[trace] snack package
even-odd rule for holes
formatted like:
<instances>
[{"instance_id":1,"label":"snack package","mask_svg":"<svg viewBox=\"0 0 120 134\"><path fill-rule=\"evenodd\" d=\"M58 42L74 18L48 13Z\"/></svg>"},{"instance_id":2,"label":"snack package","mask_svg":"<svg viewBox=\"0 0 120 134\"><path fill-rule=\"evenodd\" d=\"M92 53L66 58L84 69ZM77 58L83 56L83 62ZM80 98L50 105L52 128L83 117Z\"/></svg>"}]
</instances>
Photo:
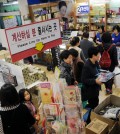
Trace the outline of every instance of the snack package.
<instances>
[{"instance_id":1,"label":"snack package","mask_svg":"<svg viewBox=\"0 0 120 134\"><path fill-rule=\"evenodd\" d=\"M52 95L53 91L52 93L52 87L51 83L47 82L44 82L37 85L37 86L40 91L41 99L43 104L48 104L52 103Z\"/></svg>"},{"instance_id":2,"label":"snack package","mask_svg":"<svg viewBox=\"0 0 120 134\"><path fill-rule=\"evenodd\" d=\"M67 85L66 80L64 78L60 78L58 81L59 86L62 93L63 93L63 91Z\"/></svg>"},{"instance_id":3,"label":"snack package","mask_svg":"<svg viewBox=\"0 0 120 134\"><path fill-rule=\"evenodd\" d=\"M38 109L38 112L40 116L40 122L39 120L40 126L44 118L44 117L43 104L41 103Z\"/></svg>"},{"instance_id":4,"label":"snack package","mask_svg":"<svg viewBox=\"0 0 120 134\"><path fill-rule=\"evenodd\" d=\"M54 100L56 103L60 103L63 104L63 99L60 88L58 83L55 83L53 87L53 96Z\"/></svg>"},{"instance_id":5,"label":"snack package","mask_svg":"<svg viewBox=\"0 0 120 134\"><path fill-rule=\"evenodd\" d=\"M79 112L78 108L76 104L68 104L66 105L65 106L65 110L67 118L72 118L70 117L75 118L79 118L80 116L79 117Z\"/></svg>"},{"instance_id":6,"label":"snack package","mask_svg":"<svg viewBox=\"0 0 120 134\"><path fill-rule=\"evenodd\" d=\"M64 103L67 104L75 104L77 100L76 99L76 94L75 87L73 86L69 86L65 87L65 90L63 91Z\"/></svg>"},{"instance_id":7,"label":"snack package","mask_svg":"<svg viewBox=\"0 0 120 134\"><path fill-rule=\"evenodd\" d=\"M79 125L78 118L67 118L68 132L70 134L79 134L80 130Z\"/></svg>"},{"instance_id":8,"label":"snack package","mask_svg":"<svg viewBox=\"0 0 120 134\"><path fill-rule=\"evenodd\" d=\"M67 128L65 124L61 122L57 121L56 121L52 124L52 128L55 130L56 134L67 134Z\"/></svg>"},{"instance_id":9,"label":"snack package","mask_svg":"<svg viewBox=\"0 0 120 134\"><path fill-rule=\"evenodd\" d=\"M45 116L51 116L49 115L58 116L59 114L59 104L52 103L54 104L45 104L44 106L44 110Z\"/></svg>"}]
</instances>

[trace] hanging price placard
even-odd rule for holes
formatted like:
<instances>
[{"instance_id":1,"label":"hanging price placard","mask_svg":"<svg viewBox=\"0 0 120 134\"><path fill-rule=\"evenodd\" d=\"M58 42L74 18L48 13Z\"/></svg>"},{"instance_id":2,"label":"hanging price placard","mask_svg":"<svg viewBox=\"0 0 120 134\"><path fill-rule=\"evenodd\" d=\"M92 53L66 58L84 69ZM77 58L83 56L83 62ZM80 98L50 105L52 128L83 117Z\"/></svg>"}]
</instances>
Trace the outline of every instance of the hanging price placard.
<instances>
[{"instance_id":1,"label":"hanging price placard","mask_svg":"<svg viewBox=\"0 0 120 134\"><path fill-rule=\"evenodd\" d=\"M82 14L88 14L90 9L89 10L89 5L78 5L77 8L77 15Z\"/></svg>"}]
</instances>

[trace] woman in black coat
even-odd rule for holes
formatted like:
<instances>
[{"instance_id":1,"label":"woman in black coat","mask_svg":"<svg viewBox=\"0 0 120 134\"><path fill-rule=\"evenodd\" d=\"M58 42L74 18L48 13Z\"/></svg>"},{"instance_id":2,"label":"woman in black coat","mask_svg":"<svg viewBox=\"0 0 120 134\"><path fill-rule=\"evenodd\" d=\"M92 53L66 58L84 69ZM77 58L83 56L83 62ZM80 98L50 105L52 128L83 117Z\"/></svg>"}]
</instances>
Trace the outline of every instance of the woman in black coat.
<instances>
[{"instance_id":1,"label":"woman in black coat","mask_svg":"<svg viewBox=\"0 0 120 134\"><path fill-rule=\"evenodd\" d=\"M1 87L0 92L0 103L1 101L0 110L0 134L32 134L30 130L30 128L32 125L35 129L37 134L38 131L38 128L35 122L35 120L34 118L31 114L27 107L19 102L19 96L14 86L10 84L5 84Z\"/></svg>"}]
</instances>

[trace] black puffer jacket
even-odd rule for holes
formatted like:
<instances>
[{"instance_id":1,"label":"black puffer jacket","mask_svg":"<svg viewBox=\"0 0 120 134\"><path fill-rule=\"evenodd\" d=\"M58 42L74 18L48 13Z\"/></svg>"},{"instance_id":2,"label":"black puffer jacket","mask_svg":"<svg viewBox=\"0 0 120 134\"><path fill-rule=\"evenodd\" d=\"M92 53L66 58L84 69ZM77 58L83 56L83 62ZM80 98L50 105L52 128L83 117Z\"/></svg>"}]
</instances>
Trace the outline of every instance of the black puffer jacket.
<instances>
[{"instance_id":1,"label":"black puffer jacket","mask_svg":"<svg viewBox=\"0 0 120 134\"><path fill-rule=\"evenodd\" d=\"M101 68L107 70L108 70L112 72L113 72L115 68L118 64L117 52L116 45L113 45L110 50L109 49L109 54L111 59L111 64L110 68ZM104 46L100 48L101 51L101 55L104 51L105 50L103 49L108 50L110 46L111 45L112 45L111 43L107 43L103 45Z\"/></svg>"},{"instance_id":2,"label":"black puffer jacket","mask_svg":"<svg viewBox=\"0 0 120 134\"><path fill-rule=\"evenodd\" d=\"M82 71L82 75L81 79L83 84L83 87L81 91L82 97L82 101L89 100L87 99L98 97L99 95L99 90L102 88L97 84L96 83L96 79L98 76L100 67L99 69L99 66L97 61L96 64L93 64L90 60L89 58L85 63L85 64Z\"/></svg>"}]
</instances>

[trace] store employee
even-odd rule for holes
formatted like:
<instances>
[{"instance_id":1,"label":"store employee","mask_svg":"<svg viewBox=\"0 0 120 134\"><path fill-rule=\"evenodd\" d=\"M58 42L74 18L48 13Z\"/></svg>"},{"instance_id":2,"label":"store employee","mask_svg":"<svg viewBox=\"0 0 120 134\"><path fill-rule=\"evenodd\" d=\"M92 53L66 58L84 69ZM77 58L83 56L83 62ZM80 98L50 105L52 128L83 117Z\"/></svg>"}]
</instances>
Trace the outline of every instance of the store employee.
<instances>
[{"instance_id":1,"label":"store employee","mask_svg":"<svg viewBox=\"0 0 120 134\"><path fill-rule=\"evenodd\" d=\"M118 46L120 46L120 27L117 25L113 27L112 41L112 42Z\"/></svg>"},{"instance_id":2,"label":"store employee","mask_svg":"<svg viewBox=\"0 0 120 134\"><path fill-rule=\"evenodd\" d=\"M104 26L99 26L98 29L98 31L96 35L96 41L95 39L96 44L100 45L101 43L102 45L102 38L101 40L102 35L104 32Z\"/></svg>"}]
</instances>

